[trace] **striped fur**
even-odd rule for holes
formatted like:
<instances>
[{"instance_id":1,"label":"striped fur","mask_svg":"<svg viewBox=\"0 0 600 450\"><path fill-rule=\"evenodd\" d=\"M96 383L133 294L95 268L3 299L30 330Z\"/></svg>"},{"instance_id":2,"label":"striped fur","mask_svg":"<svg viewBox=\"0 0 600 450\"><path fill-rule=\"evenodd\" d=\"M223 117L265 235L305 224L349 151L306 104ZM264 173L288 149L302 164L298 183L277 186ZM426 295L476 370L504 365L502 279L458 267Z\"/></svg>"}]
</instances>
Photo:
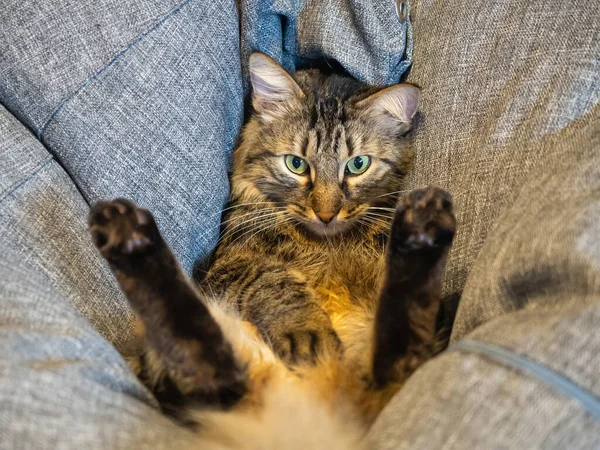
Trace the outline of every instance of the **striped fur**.
<instances>
[{"instance_id":1,"label":"striped fur","mask_svg":"<svg viewBox=\"0 0 600 450\"><path fill-rule=\"evenodd\" d=\"M439 190L415 191L396 208L401 193L403 176L410 166L411 153L403 139L417 106L418 90L405 84L379 91L349 79L308 70L290 76L265 55L254 54L250 64L255 112L243 131L234 160L231 203L223 218L223 234L210 267L193 289L158 232L150 213L125 200L98 203L90 213L90 229L95 243L110 264L120 284L145 327L146 352L137 365L139 376L154 389L168 412L185 412L184 424L200 423L199 448L287 449L314 448L341 449L362 448L365 431L389 399L415 369L433 354L443 265L455 228L450 196ZM368 155L372 162L366 173L356 176L343 170L350 157ZM305 175L295 175L285 165L285 154L303 158L311 167ZM330 210L336 214L328 224L320 220L316 213Z\"/></svg>"}]
</instances>

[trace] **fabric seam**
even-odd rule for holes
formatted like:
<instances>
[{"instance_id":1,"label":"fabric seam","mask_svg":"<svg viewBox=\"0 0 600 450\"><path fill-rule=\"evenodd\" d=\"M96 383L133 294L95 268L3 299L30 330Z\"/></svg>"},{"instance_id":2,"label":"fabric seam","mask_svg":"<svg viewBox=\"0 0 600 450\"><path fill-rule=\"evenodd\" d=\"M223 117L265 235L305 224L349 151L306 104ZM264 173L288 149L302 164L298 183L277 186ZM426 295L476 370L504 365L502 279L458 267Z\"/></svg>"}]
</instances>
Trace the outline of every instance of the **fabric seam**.
<instances>
[{"instance_id":1,"label":"fabric seam","mask_svg":"<svg viewBox=\"0 0 600 450\"><path fill-rule=\"evenodd\" d=\"M126 47L115 55L104 65L80 85L59 104L52 112L43 123L37 134L38 139L43 142L43 135L47 127L58 112L89 84L100 76L104 71L110 67L132 48L142 41L147 36L159 28L171 17L176 14L189 3L194 0L185 0L164 16L153 26L139 36Z\"/></svg>"},{"instance_id":2,"label":"fabric seam","mask_svg":"<svg viewBox=\"0 0 600 450\"><path fill-rule=\"evenodd\" d=\"M506 366L510 366L540 380L557 391L569 398L577 400L581 404L585 410L598 420L600 420L600 399L565 376L546 366L499 346L485 342L473 340L463 340L449 347L447 351L463 351L480 354Z\"/></svg>"},{"instance_id":3,"label":"fabric seam","mask_svg":"<svg viewBox=\"0 0 600 450\"><path fill-rule=\"evenodd\" d=\"M0 196L0 203L4 201L10 195L23 186L31 180L42 170L47 166L54 161L54 157L50 156L41 164L28 176L23 180L16 183L9 187L5 193Z\"/></svg>"}]
</instances>

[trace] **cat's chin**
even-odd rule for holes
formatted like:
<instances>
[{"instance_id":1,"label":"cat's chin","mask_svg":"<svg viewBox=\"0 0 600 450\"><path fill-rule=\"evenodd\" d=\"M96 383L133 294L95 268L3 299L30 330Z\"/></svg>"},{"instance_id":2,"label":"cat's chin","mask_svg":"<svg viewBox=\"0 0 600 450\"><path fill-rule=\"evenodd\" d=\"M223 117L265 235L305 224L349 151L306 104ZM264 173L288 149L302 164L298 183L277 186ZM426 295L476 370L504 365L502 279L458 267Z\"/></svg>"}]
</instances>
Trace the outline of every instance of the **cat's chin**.
<instances>
[{"instance_id":1,"label":"cat's chin","mask_svg":"<svg viewBox=\"0 0 600 450\"><path fill-rule=\"evenodd\" d=\"M345 221L341 222L334 219L335 220L327 224L323 223L319 223L311 221L307 222L303 222L305 228L312 236L321 238L325 238L338 235L343 233L349 229L351 225L349 222Z\"/></svg>"}]
</instances>

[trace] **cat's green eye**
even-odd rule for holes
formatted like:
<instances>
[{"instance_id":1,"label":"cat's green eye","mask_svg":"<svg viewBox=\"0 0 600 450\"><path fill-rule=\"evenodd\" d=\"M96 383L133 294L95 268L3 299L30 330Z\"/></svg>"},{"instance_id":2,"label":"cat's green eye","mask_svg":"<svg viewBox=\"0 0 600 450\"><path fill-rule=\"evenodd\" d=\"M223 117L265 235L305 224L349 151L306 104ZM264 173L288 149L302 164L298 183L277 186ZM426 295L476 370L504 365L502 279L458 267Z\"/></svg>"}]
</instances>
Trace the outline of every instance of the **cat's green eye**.
<instances>
[{"instance_id":1,"label":"cat's green eye","mask_svg":"<svg viewBox=\"0 0 600 450\"><path fill-rule=\"evenodd\" d=\"M307 162L303 159L297 156L293 155L285 155L285 163L288 169L292 172L298 175L302 175L306 173L309 167Z\"/></svg>"},{"instance_id":2,"label":"cat's green eye","mask_svg":"<svg viewBox=\"0 0 600 450\"><path fill-rule=\"evenodd\" d=\"M365 172L370 166L371 160L369 156L356 156L348 161L346 168L346 172L353 175L359 175Z\"/></svg>"}]
</instances>

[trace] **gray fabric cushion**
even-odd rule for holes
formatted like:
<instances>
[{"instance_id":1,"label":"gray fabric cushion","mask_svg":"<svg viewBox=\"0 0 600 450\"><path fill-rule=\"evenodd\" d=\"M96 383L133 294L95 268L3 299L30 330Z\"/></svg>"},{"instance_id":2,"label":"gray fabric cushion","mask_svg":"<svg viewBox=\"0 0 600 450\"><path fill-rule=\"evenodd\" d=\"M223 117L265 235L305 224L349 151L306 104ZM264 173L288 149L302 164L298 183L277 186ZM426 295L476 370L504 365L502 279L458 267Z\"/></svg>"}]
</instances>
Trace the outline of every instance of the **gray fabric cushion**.
<instances>
[{"instance_id":1,"label":"gray fabric cushion","mask_svg":"<svg viewBox=\"0 0 600 450\"><path fill-rule=\"evenodd\" d=\"M308 60L325 60L324 68L337 62L350 74L361 81L374 85L387 85L396 84L412 62L412 29L409 19L401 23L397 15L394 0L303 0L299 1L279 0L272 2L261 0L244 0L239 3L241 26L241 57L245 73L250 52L258 50L272 56L288 70L293 70Z\"/></svg>"},{"instance_id":2,"label":"gray fabric cushion","mask_svg":"<svg viewBox=\"0 0 600 450\"><path fill-rule=\"evenodd\" d=\"M579 400L563 393L546 380L505 362L500 363L483 354L461 350L446 352L420 369L386 408L371 431L371 447L377 449L484 448L551 448L587 449L600 447L600 385L597 375L600 370L600 343L597 332L600 314L600 138L596 120L572 125L571 131L562 133L555 144L570 155L561 162L532 172L513 205L501 214L489 235L466 285L453 338L465 338L498 346L546 367L564 377L595 399L597 411L595 418Z\"/></svg>"},{"instance_id":3,"label":"gray fabric cushion","mask_svg":"<svg viewBox=\"0 0 600 450\"><path fill-rule=\"evenodd\" d=\"M29 265L43 275L50 285L91 322L98 332L119 349L123 349L129 340L132 316L126 301L110 271L91 244L87 231L86 217L88 206L62 168L24 126L0 106L0 225L1 247L27 261ZM9 305L3 304L7 313L10 309ZM16 316L19 312L13 311L10 316Z\"/></svg>"},{"instance_id":4,"label":"gray fabric cushion","mask_svg":"<svg viewBox=\"0 0 600 450\"><path fill-rule=\"evenodd\" d=\"M87 205L65 172L21 123L0 106L0 431L0 449L61 448L164 448L171 443L181 447L191 436L162 415L154 398L136 379L116 349L127 350L131 317L126 302L109 270L91 245L86 229Z\"/></svg>"},{"instance_id":5,"label":"gray fabric cushion","mask_svg":"<svg viewBox=\"0 0 600 450\"><path fill-rule=\"evenodd\" d=\"M593 449L600 445L598 419L591 416L575 401L565 397L539 380L525 376L512 368L503 366L478 355L451 353L422 368L418 373L392 401L370 432L369 448L375 450L428 449L460 450L469 449Z\"/></svg>"},{"instance_id":6,"label":"gray fabric cushion","mask_svg":"<svg viewBox=\"0 0 600 450\"><path fill-rule=\"evenodd\" d=\"M544 308L557 312L554 320L561 321L559 309L568 305L568 300L572 299L595 308L600 300L600 184L600 109L598 105L593 112L545 141L548 157L545 163L532 169L525 184L521 187L511 206L504 211L491 231L473 267L465 287L452 336L453 343L473 332L479 333L478 327L513 312L521 314L524 310L534 313L539 307L540 321L547 325L541 316ZM571 317L565 316L563 325L556 329L556 335L551 335L557 342L569 333ZM593 354L580 355L591 367L600 362ZM532 348L543 345L532 335L529 344ZM599 324L598 317L589 316L582 319L591 321L589 325ZM566 352L563 357L570 360L580 356ZM579 334L584 331L575 326L571 332ZM510 340L512 335L508 332L504 339ZM583 342L576 347L583 351ZM540 150L532 145L532 151L536 152ZM589 329L592 340L595 333ZM598 342L588 350L593 351Z\"/></svg>"},{"instance_id":7,"label":"gray fabric cushion","mask_svg":"<svg viewBox=\"0 0 600 450\"><path fill-rule=\"evenodd\" d=\"M163 448L182 445L188 435L159 413L155 401L130 372L116 350L128 350L132 315L112 275L93 247L85 230L90 201L127 195L158 213L160 225L186 269L210 250L218 234L219 212L228 195L227 164L242 116L242 92L238 50L238 24L233 4L186 2L178 9L140 2L108 2L60 3L53 12L35 2L4 10L0 24L2 39L0 55L0 99L33 131L33 135L4 108L0 108L0 348L0 448ZM205 39L204 30L210 30L211 40ZM41 137L46 148L34 136Z\"/></svg>"},{"instance_id":8,"label":"gray fabric cushion","mask_svg":"<svg viewBox=\"0 0 600 450\"><path fill-rule=\"evenodd\" d=\"M492 4L468 1L450 3L422 2L413 5L415 37L415 64L408 79L423 86L422 117L414 138L418 156L408 187L436 184L451 190L455 198L459 229L446 272L445 287L449 299L463 292L451 340L459 346L464 338L498 346L556 372L600 406L600 386L598 382L600 343L596 332L600 318L600 141L599 115L600 7L595 3L562 2L549 8L545 1ZM446 352L420 369L382 413L370 435L372 449L489 448L599 448L600 424L580 400L564 393L546 379L528 372L524 367L494 360L489 354L463 350ZM443 17L460 17L461 28Z\"/></svg>"},{"instance_id":9,"label":"gray fabric cushion","mask_svg":"<svg viewBox=\"0 0 600 450\"><path fill-rule=\"evenodd\" d=\"M206 2L188 1L178 4L145 1L107 2L62 2L49 8L36 2L20 4L4 12L0 27L0 100L37 135L73 179L88 203L104 198L128 197L153 211L162 229L186 270L211 250L219 230L219 212L228 196L227 168L230 154L242 120L243 100L239 53L238 23L234 5L229 2Z\"/></svg>"},{"instance_id":10,"label":"gray fabric cushion","mask_svg":"<svg viewBox=\"0 0 600 450\"><path fill-rule=\"evenodd\" d=\"M106 1L98 2L79 2L75 0L40 2L35 1L2 3L3 12L0 27L0 100L22 121L32 130L37 133L59 105L117 54L123 51L141 35L159 23L161 19L178 5L178 0L141 0L133 2Z\"/></svg>"},{"instance_id":11,"label":"gray fabric cushion","mask_svg":"<svg viewBox=\"0 0 600 450\"><path fill-rule=\"evenodd\" d=\"M138 381L118 353L93 329L91 325L51 283L38 269L27 264L22 255L0 248L0 398L0 450L37 449L96 448L100 449L191 448L192 435L161 414L153 397Z\"/></svg>"},{"instance_id":12,"label":"gray fabric cushion","mask_svg":"<svg viewBox=\"0 0 600 450\"><path fill-rule=\"evenodd\" d=\"M414 63L407 80L422 86L421 109L414 138L416 155L415 168L409 176L407 187L412 188L433 184L449 189L455 199L459 229L449 261L445 281L446 295L455 297L462 291L471 268L492 226L502 210L510 206L520 193L520 189L536 166L551 167L563 158L571 158L572 151L567 141L558 146L552 137L563 132L579 120L591 120L598 115L597 105L600 95L600 42L598 38L600 2L562 1L551 5L542 1L494 2L464 0L453 2L419 0L412 3L411 13L415 38Z\"/></svg>"}]
</instances>

